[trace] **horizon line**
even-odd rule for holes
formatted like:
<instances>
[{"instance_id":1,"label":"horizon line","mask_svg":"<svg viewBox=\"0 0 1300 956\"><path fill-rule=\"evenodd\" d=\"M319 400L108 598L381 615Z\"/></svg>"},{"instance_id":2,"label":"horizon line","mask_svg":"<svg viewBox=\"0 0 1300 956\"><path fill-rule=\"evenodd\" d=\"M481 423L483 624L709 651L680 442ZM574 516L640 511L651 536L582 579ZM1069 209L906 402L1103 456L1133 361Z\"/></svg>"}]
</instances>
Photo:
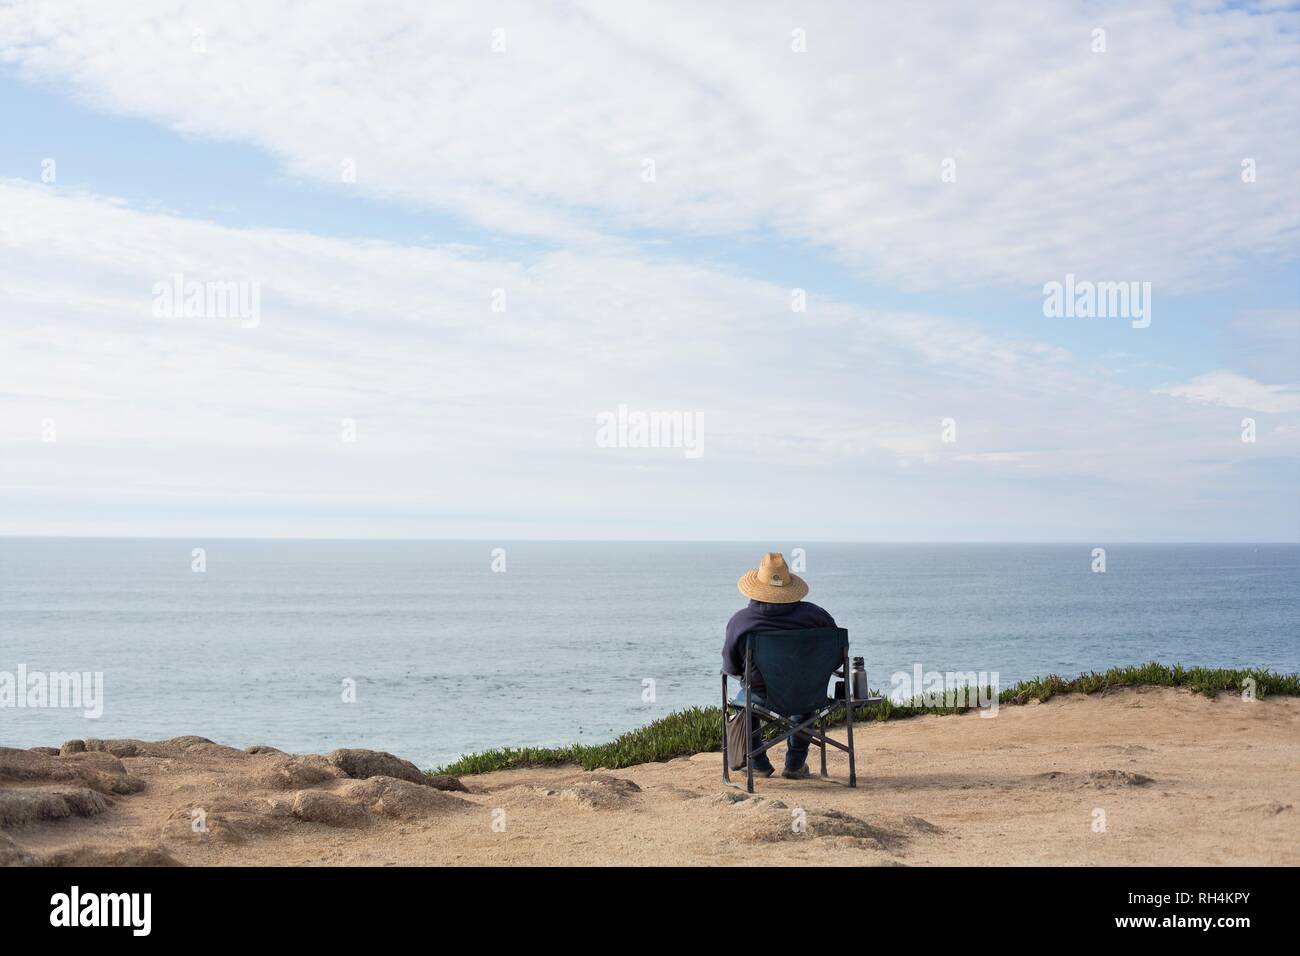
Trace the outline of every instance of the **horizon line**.
<instances>
[{"instance_id":1,"label":"horizon line","mask_svg":"<svg viewBox=\"0 0 1300 956\"><path fill-rule=\"evenodd\" d=\"M254 536L219 534L119 535L113 534L0 534L0 540L148 540L179 541L200 538L208 540L258 541L384 542L485 543L513 542L518 543L699 544L769 544L772 539L698 538L594 538L428 537L341 537L302 535L275 536L265 535ZM1098 540L949 540L927 539L904 540L890 539L807 539L806 544L920 545L1063 545L1098 546ZM1104 539L1104 543L1111 545L1282 546L1300 545L1300 540L1170 540Z\"/></svg>"}]
</instances>

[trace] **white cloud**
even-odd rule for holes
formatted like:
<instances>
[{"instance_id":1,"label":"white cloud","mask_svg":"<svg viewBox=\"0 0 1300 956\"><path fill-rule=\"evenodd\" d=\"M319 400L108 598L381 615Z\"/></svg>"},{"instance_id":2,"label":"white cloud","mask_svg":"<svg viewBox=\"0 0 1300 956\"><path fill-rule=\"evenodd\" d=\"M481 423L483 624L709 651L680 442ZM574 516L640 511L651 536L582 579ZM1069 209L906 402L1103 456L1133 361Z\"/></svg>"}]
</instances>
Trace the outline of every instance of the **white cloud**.
<instances>
[{"instance_id":1,"label":"white cloud","mask_svg":"<svg viewBox=\"0 0 1300 956\"><path fill-rule=\"evenodd\" d=\"M1030 539L1045 536L1178 537L1187 515L1200 516L1187 533L1272 536L1295 515L1277 511L1277 497L1235 471L1256 453L1296 455L1300 429L1282 427L1262 450L1239 442L1237 424L1210 406L1177 403L1097 377L1057 348L991 335L960 319L815 301L806 315L790 312L789 289L689 263L577 251L546 253L527 263L456 251L225 226L139 211L93 196L0 181L0 487L9 506L1 531L171 533L220 527L224 533L467 536L749 537L783 530L807 537ZM705 422L705 458L595 447L595 414L624 402L637 409L700 411ZM152 286L178 271L195 280L261 281L262 323L254 330L225 319L157 318L152 312ZM1229 531L1208 525L1206 498L1226 493L1253 515L1220 507ZM797 509L772 512L771 487L800 501ZM344 417L358 422L356 445L338 440ZM940 441L944 417L957 418L958 443ZM494 288L508 291L508 312L490 311ZM39 441L44 419L57 422L57 443Z\"/></svg>"},{"instance_id":2,"label":"white cloud","mask_svg":"<svg viewBox=\"0 0 1300 956\"><path fill-rule=\"evenodd\" d=\"M1219 405L1268 413L1287 413L1300 411L1300 384L1282 385L1268 385L1229 371L1219 370L1204 374L1184 384L1167 385L1154 389L1155 393L1180 397L1196 402Z\"/></svg>"},{"instance_id":3,"label":"white cloud","mask_svg":"<svg viewBox=\"0 0 1300 956\"><path fill-rule=\"evenodd\" d=\"M825 247L851 265L900 287L1006 282L1035 286L1071 271L1082 278L1152 281L1163 295L1234 277L1242 260L1294 259L1300 201L1293 174L1300 162L1298 16L1284 11L1257 15L1210 5L1046 2L913 3L874 8L848 1L800 7L683 3L554 5L461 3L338 4L332 8L138 0L130 4L15 4L0 10L0 58L28 77L71 88L105 109L156 119L189 134L247 140L272 151L293 174L338 185L343 160L356 161L356 189L453 211L500 233L531 234L574 245L601 243L609 231L642 228L729 236L763 229ZM1259 179L1247 185L1238 176L1243 159L1255 160ZM792 29L807 31L807 53L791 51ZM945 158L956 159L957 182L939 181ZM1089 49L1096 27L1106 29L1106 53ZM506 51L491 52L492 30L505 30ZM656 163L657 182L641 181L645 158ZM203 30L204 54L192 51L194 30Z\"/></svg>"}]
</instances>

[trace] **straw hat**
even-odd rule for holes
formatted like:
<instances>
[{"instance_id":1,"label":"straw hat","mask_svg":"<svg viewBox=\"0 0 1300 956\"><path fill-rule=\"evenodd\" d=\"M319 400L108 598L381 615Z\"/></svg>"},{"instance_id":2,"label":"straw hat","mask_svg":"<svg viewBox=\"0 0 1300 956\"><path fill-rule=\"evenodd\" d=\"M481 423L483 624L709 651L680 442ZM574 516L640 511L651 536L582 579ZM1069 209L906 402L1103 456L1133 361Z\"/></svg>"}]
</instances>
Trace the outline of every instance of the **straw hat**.
<instances>
[{"instance_id":1,"label":"straw hat","mask_svg":"<svg viewBox=\"0 0 1300 956\"><path fill-rule=\"evenodd\" d=\"M764 555L757 569L750 570L739 579L738 588L741 593L752 599L768 603L796 603L808 594L809 588L804 580L790 572L782 554L778 552L771 552Z\"/></svg>"}]
</instances>

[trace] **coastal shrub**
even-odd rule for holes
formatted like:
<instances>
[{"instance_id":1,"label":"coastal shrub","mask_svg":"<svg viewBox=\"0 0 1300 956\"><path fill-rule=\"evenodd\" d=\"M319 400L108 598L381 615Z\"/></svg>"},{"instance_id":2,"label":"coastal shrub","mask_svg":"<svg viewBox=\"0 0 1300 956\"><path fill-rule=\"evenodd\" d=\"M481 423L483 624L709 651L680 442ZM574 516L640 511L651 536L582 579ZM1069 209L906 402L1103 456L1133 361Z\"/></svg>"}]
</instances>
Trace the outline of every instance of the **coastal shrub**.
<instances>
[{"instance_id":1,"label":"coastal shrub","mask_svg":"<svg viewBox=\"0 0 1300 956\"><path fill-rule=\"evenodd\" d=\"M1002 692L1000 698L1001 703L1022 704L1033 698L1044 701L1057 694L1072 693L1091 694L1114 687L1145 686L1187 687L1210 696L1222 691L1242 691L1247 679L1254 679L1256 696L1261 698L1272 695L1300 696L1300 674L1279 674L1263 669L1186 668L1179 665L1169 666L1153 662L1140 666L1112 668L1104 673L1088 672L1068 681L1057 675L1022 682Z\"/></svg>"},{"instance_id":2,"label":"coastal shrub","mask_svg":"<svg viewBox=\"0 0 1300 956\"><path fill-rule=\"evenodd\" d=\"M600 768L613 769L649 762L665 761L681 756L721 750L721 720L719 707L704 708L696 707L670 714L644 727L627 732L607 743L595 745L576 744L561 748L504 748L468 755L434 772L440 774L465 775L521 767L576 764L588 770Z\"/></svg>"},{"instance_id":3,"label":"coastal shrub","mask_svg":"<svg viewBox=\"0 0 1300 956\"><path fill-rule=\"evenodd\" d=\"M587 770L617 769L648 762L659 762L700 753L722 750L721 712L719 707L695 707L667 715L643 727L627 732L604 744L580 744L559 748L502 748L468 755L428 773L461 776L515 768L563 765L577 765ZM1256 697L1262 698L1273 695L1300 696L1300 674L1279 674L1263 669L1188 668L1150 663L1138 666L1112 668L1103 673L1092 671L1067 680L1056 674L1021 682L999 693L1000 704L1019 705L1033 699L1045 701L1059 694L1078 693L1091 694L1118 687L1145 686L1185 687L1212 697L1222 691L1241 692L1248 678L1254 681ZM924 707L915 697L910 703L898 703L888 700L854 710L854 723L906 718L922 714L952 714L969 710L969 706ZM832 725L842 724L845 716L843 710L831 714ZM776 728L769 728L768 737L778 735ZM986 700L992 689L985 689Z\"/></svg>"}]
</instances>

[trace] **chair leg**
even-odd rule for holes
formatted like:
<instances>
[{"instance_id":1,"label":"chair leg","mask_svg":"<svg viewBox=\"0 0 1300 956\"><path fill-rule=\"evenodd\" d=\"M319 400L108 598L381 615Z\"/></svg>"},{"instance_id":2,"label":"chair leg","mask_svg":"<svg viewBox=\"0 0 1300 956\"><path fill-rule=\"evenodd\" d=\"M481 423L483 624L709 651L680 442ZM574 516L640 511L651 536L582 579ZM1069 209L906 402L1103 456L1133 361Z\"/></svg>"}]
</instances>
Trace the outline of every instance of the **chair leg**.
<instances>
[{"instance_id":1,"label":"chair leg","mask_svg":"<svg viewBox=\"0 0 1300 956\"><path fill-rule=\"evenodd\" d=\"M753 727L751 707L749 703L749 696L747 693L745 712L745 736L747 756L746 763L747 792L752 794L754 790L753 781L753 763L754 755L752 745L752 731Z\"/></svg>"},{"instance_id":2,"label":"chair leg","mask_svg":"<svg viewBox=\"0 0 1300 956\"><path fill-rule=\"evenodd\" d=\"M850 689L851 677L849 666L848 653L846 647L844 661L844 670L846 677L846 692L847 736L850 776L849 784L850 788L856 788L856 771L855 750L853 734L853 717L852 694Z\"/></svg>"},{"instance_id":3,"label":"chair leg","mask_svg":"<svg viewBox=\"0 0 1300 956\"><path fill-rule=\"evenodd\" d=\"M820 754L820 773L822 777L827 777L826 740L825 736L826 730L826 721L824 717L818 723Z\"/></svg>"},{"instance_id":4,"label":"chair leg","mask_svg":"<svg viewBox=\"0 0 1300 956\"><path fill-rule=\"evenodd\" d=\"M722 676L722 776L724 783L730 783L729 768L728 736L727 689L727 676L724 672Z\"/></svg>"},{"instance_id":5,"label":"chair leg","mask_svg":"<svg viewBox=\"0 0 1300 956\"><path fill-rule=\"evenodd\" d=\"M753 761L754 757L752 741L753 720L752 707L752 648L747 643L744 673L745 697L745 731L747 792L752 794L754 790L753 783Z\"/></svg>"}]
</instances>

